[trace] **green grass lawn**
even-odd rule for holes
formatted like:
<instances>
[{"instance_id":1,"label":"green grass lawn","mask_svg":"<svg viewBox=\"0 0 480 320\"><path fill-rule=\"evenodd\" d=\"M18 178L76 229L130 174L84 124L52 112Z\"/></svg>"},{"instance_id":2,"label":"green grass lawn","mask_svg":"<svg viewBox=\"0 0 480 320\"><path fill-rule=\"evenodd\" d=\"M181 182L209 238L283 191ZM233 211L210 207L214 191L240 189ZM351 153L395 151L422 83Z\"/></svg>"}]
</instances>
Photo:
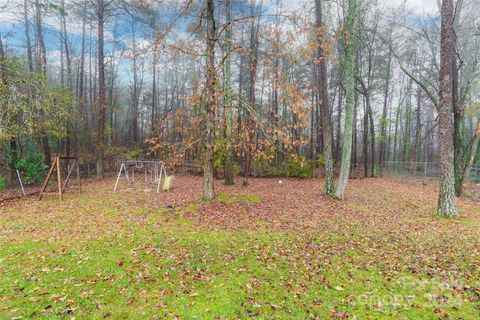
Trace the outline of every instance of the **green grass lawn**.
<instances>
[{"instance_id":1,"label":"green grass lawn","mask_svg":"<svg viewBox=\"0 0 480 320\"><path fill-rule=\"evenodd\" d=\"M314 201L328 201L329 207L325 211L336 210L335 216L329 217L320 214L299 219L293 212L281 207L274 211L275 200L268 198L270 190L251 188L242 193L240 188L222 190L218 200L210 204L194 201L172 208L162 205L162 200L151 201L151 195L143 193L128 197L121 193L111 194L108 183L100 182L92 185L95 190L81 195L69 194L64 202L53 199L16 201L1 208L0 223L2 233L0 252L0 318L89 319L153 319L157 318L202 319L304 319L308 318L369 319L480 319L480 298L478 205L467 201L460 204L465 218L458 220L442 220L424 213L433 204L424 202L431 194L420 195L413 189L410 197L414 200L399 211L398 197L388 198L388 189L373 198L379 208L392 206L392 210L380 213L363 201L362 194L366 187L360 181L351 186L360 192L342 203L330 202L321 197ZM229 210L233 213L226 216L205 222L205 215ZM265 218L266 208L284 224L275 223ZM298 202L300 206L313 202L310 198ZM305 187L317 182L307 180ZM392 222L388 217L397 214ZM258 180L259 184L271 182Z\"/></svg>"}]
</instances>

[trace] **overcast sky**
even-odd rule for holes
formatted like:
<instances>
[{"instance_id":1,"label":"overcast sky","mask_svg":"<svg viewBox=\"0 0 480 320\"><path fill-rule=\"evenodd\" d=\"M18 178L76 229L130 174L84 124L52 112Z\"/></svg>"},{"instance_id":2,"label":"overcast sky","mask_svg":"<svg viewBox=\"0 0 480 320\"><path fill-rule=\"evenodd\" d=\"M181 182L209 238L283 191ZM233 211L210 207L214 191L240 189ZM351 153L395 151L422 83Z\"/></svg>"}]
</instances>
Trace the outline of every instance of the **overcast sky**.
<instances>
[{"instance_id":1,"label":"overcast sky","mask_svg":"<svg viewBox=\"0 0 480 320\"><path fill-rule=\"evenodd\" d=\"M439 13L437 0L380 0L379 2L384 3L388 6L397 7L401 6L405 2L408 9L412 10L416 14L421 15L425 14L430 15ZM0 10L0 24L11 24L19 19L17 16L13 14L11 10ZM307 0L281 0L285 9L292 9L296 7L304 7L304 4L310 2ZM19 8L23 4L23 0L0 0L0 8L6 6L10 9L15 7ZM273 3L277 0L264 0L264 4ZM71 2L76 0L66 0L67 3ZM13 11L18 13L18 10ZM313 0L311 0L312 4L313 6Z\"/></svg>"},{"instance_id":2,"label":"overcast sky","mask_svg":"<svg viewBox=\"0 0 480 320\"><path fill-rule=\"evenodd\" d=\"M421 15L424 14L437 14L439 11L438 7L437 0L406 0L406 4L411 10L417 14ZM383 1L392 5L393 6L401 6L404 1L405 0L383 0Z\"/></svg>"},{"instance_id":3,"label":"overcast sky","mask_svg":"<svg viewBox=\"0 0 480 320\"><path fill-rule=\"evenodd\" d=\"M3 39L8 48L23 50L24 42L23 24L21 15L23 7L23 0L0 0L0 32ZM378 0L380 5L393 8L400 8L405 2L406 10L416 16L434 16L439 14L439 12L437 0ZM51 15L44 17L43 23L45 24L44 30L47 49L49 52L49 63L53 63L58 60L59 53L58 44L58 38L59 22L57 18ZM306 7L313 10L314 0L280 0L283 11L296 11L300 13L304 12ZM69 40L72 44L74 50L76 45L80 42L81 22L67 16L67 27L69 35ZM264 8L274 8L277 0L262 0ZM106 34L107 42L114 36L106 29ZM67 5L78 0L65 0ZM169 0L177 2L185 0ZM251 0L243 0L246 2ZM180 30L183 28L176 28Z\"/></svg>"}]
</instances>

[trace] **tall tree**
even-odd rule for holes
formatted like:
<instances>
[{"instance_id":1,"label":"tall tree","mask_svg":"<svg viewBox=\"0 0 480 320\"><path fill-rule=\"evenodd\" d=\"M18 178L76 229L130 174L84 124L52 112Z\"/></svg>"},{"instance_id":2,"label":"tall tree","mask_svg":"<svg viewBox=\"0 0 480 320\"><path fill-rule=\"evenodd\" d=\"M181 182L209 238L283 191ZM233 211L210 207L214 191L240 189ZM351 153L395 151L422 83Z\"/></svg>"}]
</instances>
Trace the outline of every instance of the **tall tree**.
<instances>
[{"instance_id":1,"label":"tall tree","mask_svg":"<svg viewBox=\"0 0 480 320\"><path fill-rule=\"evenodd\" d=\"M64 88L64 62L63 56L65 56L67 68L67 87L69 92L73 94L72 80L72 76L71 59L68 41L68 36L66 24L66 18L67 14L65 6L65 0L61 0L60 3L60 10L59 8L61 26L60 27L61 49L61 84ZM70 135L71 128L68 122L67 125L67 132L65 138L65 152L67 156L70 156L71 148L71 133ZM67 161L67 167L68 165L68 159Z\"/></svg>"},{"instance_id":2,"label":"tall tree","mask_svg":"<svg viewBox=\"0 0 480 320\"><path fill-rule=\"evenodd\" d=\"M245 136L244 167L244 179L242 183L245 186L249 184L248 179L251 167L255 131L253 119L253 111L255 110L256 100L256 85L257 77L258 57L259 37L258 33L259 29L259 17L257 17L252 19L250 30L250 52L249 71L248 102L245 114L246 118L245 132L246 132ZM254 17L254 4L252 4L251 12Z\"/></svg>"},{"instance_id":3,"label":"tall tree","mask_svg":"<svg viewBox=\"0 0 480 320\"><path fill-rule=\"evenodd\" d=\"M35 0L35 13L36 35L38 45L39 55L39 70L42 76L41 81L39 88L39 92L35 93L37 94L36 101L38 109L42 110L41 106L42 102L42 88L46 85L47 77L47 62L46 49L44 41L42 25L42 15L41 6L39 0ZM43 152L45 164L50 167L51 152L48 138L46 130L41 135L41 141ZM40 117L43 119L45 116L41 110L40 113Z\"/></svg>"},{"instance_id":4,"label":"tall tree","mask_svg":"<svg viewBox=\"0 0 480 320\"><path fill-rule=\"evenodd\" d=\"M203 200L211 200L215 198L213 170L214 136L214 116L216 100L215 88L216 84L215 57L216 31L216 27L214 15L214 0L207 0L206 5L207 31L207 63L206 78L205 121L204 150L204 163Z\"/></svg>"},{"instance_id":5,"label":"tall tree","mask_svg":"<svg viewBox=\"0 0 480 320\"><path fill-rule=\"evenodd\" d=\"M33 71L33 65L32 50L30 34L30 25L28 11L28 0L24 0L23 5L23 14L25 29L25 39L26 43L27 55L29 71Z\"/></svg>"},{"instance_id":6,"label":"tall tree","mask_svg":"<svg viewBox=\"0 0 480 320\"><path fill-rule=\"evenodd\" d=\"M383 168L386 156L387 150L387 122L388 124L387 115L387 109L389 98L390 86L392 54L392 50L389 46L388 53L387 64L385 78L385 83L383 97L383 104L382 115L380 123L381 126L380 131L380 143L379 158L379 162L380 168Z\"/></svg>"},{"instance_id":7,"label":"tall tree","mask_svg":"<svg viewBox=\"0 0 480 320\"><path fill-rule=\"evenodd\" d=\"M158 52L157 45L155 42L153 49L152 56L153 54L152 65L152 97L151 106L150 135L153 135L155 130L156 113L157 103L157 85L156 83L157 79L157 74Z\"/></svg>"},{"instance_id":8,"label":"tall tree","mask_svg":"<svg viewBox=\"0 0 480 320\"><path fill-rule=\"evenodd\" d=\"M9 97L8 90L8 66L1 35L0 36L0 97ZM10 182L12 185L15 178L15 165L17 161L17 146L16 137L12 136L9 140L10 156L9 164L11 173L10 178ZM0 108L7 108L3 104L3 100ZM9 99L5 99L6 105L8 100Z\"/></svg>"},{"instance_id":9,"label":"tall tree","mask_svg":"<svg viewBox=\"0 0 480 320\"><path fill-rule=\"evenodd\" d=\"M85 0L82 5L82 33L80 55L79 69L78 82L78 86L77 93L79 104L79 109L80 117L86 122L88 117L85 108L85 87L84 83L85 77L85 49L86 27L86 8L87 4Z\"/></svg>"},{"instance_id":10,"label":"tall tree","mask_svg":"<svg viewBox=\"0 0 480 320\"><path fill-rule=\"evenodd\" d=\"M475 157L477 153L477 149L480 142L480 119L478 119L476 129L475 127L473 137L472 139L469 146L467 156L465 167L463 175L463 180L464 182L468 182L473 163L474 163Z\"/></svg>"},{"instance_id":11,"label":"tall tree","mask_svg":"<svg viewBox=\"0 0 480 320\"><path fill-rule=\"evenodd\" d=\"M97 163L96 168L98 176L103 176L104 172L104 157L106 145L105 144L105 131L106 109L105 77L104 48L104 34L105 12L105 0L98 0L97 7L97 38L98 46L97 50L98 66L98 120L96 156Z\"/></svg>"},{"instance_id":12,"label":"tall tree","mask_svg":"<svg viewBox=\"0 0 480 320\"><path fill-rule=\"evenodd\" d=\"M465 162L465 107L463 101L460 101L459 96L459 70L461 66L458 66L457 60L458 42L457 32L459 32L460 22L460 18L464 2L463 0L457 0L455 7L453 20L453 30L452 34L453 40L452 67L452 101L454 117L454 162L455 184L455 192L457 196L461 196L463 193L463 182Z\"/></svg>"},{"instance_id":13,"label":"tall tree","mask_svg":"<svg viewBox=\"0 0 480 320\"><path fill-rule=\"evenodd\" d=\"M233 140L233 114L232 95L231 72L231 64L232 42L231 38L232 34L231 4L231 0L225 0L226 10L226 23L227 25L225 29L225 105L225 118L226 128L225 132L226 140L226 144L225 175L225 185L234 185L234 176L233 172L234 168L234 163L233 159L234 151L232 146Z\"/></svg>"},{"instance_id":14,"label":"tall tree","mask_svg":"<svg viewBox=\"0 0 480 320\"><path fill-rule=\"evenodd\" d=\"M316 84L318 100L320 105L321 121L322 121L324 162L325 172L325 194L330 195L334 193L333 171L332 138L333 136L330 109L328 98L326 58L325 51L326 44L324 38L324 30L322 12L322 5L321 0L315 0L315 16L317 37L316 60Z\"/></svg>"},{"instance_id":15,"label":"tall tree","mask_svg":"<svg viewBox=\"0 0 480 320\"><path fill-rule=\"evenodd\" d=\"M66 22L67 12L65 6L65 0L61 0L60 2L61 4L60 11L61 29L62 45L65 51L66 64L67 70L67 86L70 91L72 90L72 76L71 57L68 40L68 35L67 31Z\"/></svg>"},{"instance_id":16,"label":"tall tree","mask_svg":"<svg viewBox=\"0 0 480 320\"><path fill-rule=\"evenodd\" d=\"M454 16L453 9L453 0L443 0L441 8L441 40L440 63L440 94L439 117L439 149L440 171L440 183L437 214L441 216L450 217L458 217L455 201L454 153L453 137L452 96L453 92L452 83L453 72L452 63L452 55L454 54L453 23Z\"/></svg>"},{"instance_id":17,"label":"tall tree","mask_svg":"<svg viewBox=\"0 0 480 320\"><path fill-rule=\"evenodd\" d=\"M138 72L138 55L137 51L136 28L136 18L132 17L131 25L132 31L132 67L133 77L132 113L132 130L133 140L134 144L137 144L139 140L139 129L138 124L140 92Z\"/></svg>"},{"instance_id":18,"label":"tall tree","mask_svg":"<svg viewBox=\"0 0 480 320\"><path fill-rule=\"evenodd\" d=\"M357 3L356 0L348 0L348 4L347 15L345 24L340 31L341 35L340 34L344 52L344 59L343 64L345 76L344 78L346 95L345 114L345 120L343 134L342 155L340 172L336 188L335 195L337 198L342 199L344 195L348 181L350 168L352 145L353 106L355 101L355 77L354 73L355 67L355 19Z\"/></svg>"}]
</instances>

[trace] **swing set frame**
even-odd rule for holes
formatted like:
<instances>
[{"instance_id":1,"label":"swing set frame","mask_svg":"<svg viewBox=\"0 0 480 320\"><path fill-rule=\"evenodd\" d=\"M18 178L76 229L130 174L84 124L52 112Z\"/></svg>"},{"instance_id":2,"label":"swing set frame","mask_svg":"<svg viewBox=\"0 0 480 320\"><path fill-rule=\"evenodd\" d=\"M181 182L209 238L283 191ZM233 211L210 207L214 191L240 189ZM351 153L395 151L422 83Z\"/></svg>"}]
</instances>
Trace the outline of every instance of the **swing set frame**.
<instances>
[{"instance_id":1,"label":"swing set frame","mask_svg":"<svg viewBox=\"0 0 480 320\"><path fill-rule=\"evenodd\" d=\"M76 169L79 194L82 191L81 186L80 170L78 157L72 156L56 156L51 165L46 178L42 187L39 193L39 200L41 200L44 195L49 194L57 194L60 200L63 200L63 194L68 186L71 177L76 166ZM57 172L57 184L58 192L46 192L46 189L51 178L53 174L55 167ZM61 166L61 160L73 160L73 164L67 168L67 176L64 182L62 181Z\"/></svg>"},{"instance_id":2,"label":"swing set frame","mask_svg":"<svg viewBox=\"0 0 480 320\"><path fill-rule=\"evenodd\" d=\"M144 183L157 183L157 193L159 193L162 179L162 176L164 179L167 175L165 168L164 162L155 160L121 160L119 169L113 191L116 192L120 180L123 172L124 176L125 174L126 181L134 183L135 179L135 171L138 170L143 169L144 173Z\"/></svg>"}]
</instances>

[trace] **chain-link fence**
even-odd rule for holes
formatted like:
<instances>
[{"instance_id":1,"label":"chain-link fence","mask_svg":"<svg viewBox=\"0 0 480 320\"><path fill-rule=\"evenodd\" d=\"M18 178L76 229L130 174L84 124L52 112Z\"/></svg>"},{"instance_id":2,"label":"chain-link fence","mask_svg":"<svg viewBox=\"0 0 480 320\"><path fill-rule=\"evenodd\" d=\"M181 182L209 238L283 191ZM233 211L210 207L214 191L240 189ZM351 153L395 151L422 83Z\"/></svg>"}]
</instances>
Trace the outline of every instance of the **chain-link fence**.
<instances>
[{"instance_id":1,"label":"chain-link fence","mask_svg":"<svg viewBox=\"0 0 480 320\"><path fill-rule=\"evenodd\" d=\"M437 178L440 173L439 162L415 162L393 161L385 161L383 168L384 173L393 175L410 176L424 178ZM469 178L469 182L476 183L480 182L480 166L476 165L473 165L470 172Z\"/></svg>"}]
</instances>

